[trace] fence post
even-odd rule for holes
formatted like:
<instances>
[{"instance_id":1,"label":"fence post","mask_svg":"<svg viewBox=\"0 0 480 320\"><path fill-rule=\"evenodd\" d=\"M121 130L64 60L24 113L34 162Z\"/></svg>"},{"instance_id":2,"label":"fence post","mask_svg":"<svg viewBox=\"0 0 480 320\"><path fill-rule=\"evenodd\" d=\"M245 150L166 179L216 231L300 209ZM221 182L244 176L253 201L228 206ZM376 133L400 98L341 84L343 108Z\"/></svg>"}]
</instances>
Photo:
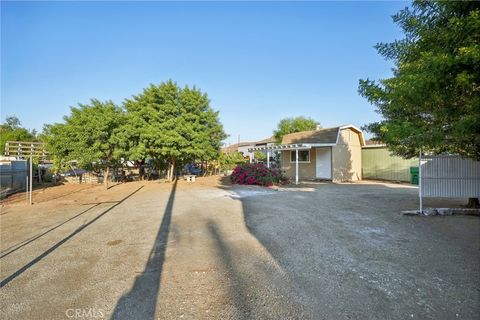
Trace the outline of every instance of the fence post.
<instances>
[{"instance_id":1,"label":"fence post","mask_svg":"<svg viewBox=\"0 0 480 320\"><path fill-rule=\"evenodd\" d=\"M26 176L26 183L25 187L26 201L28 204L29 200L28 185L29 177L27 173ZM28 169L26 169L26 172L28 172Z\"/></svg>"},{"instance_id":2,"label":"fence post","mask_svg":"<svg viewBox=\"0 0 480 320\"><path fill-rule=\"evenodd\" d=\"M422 182L422 151L420 147L419 156L419 196L419 211L421 215L423 212L423 201Z\"/></svg>"},{"instance_id":3,"label":"fence post","mask_svg":"<svg viewBox=\"0 0 480 320\"><path fill-rule=\"evenodd\" d=\"M32 189L33 181L33 158L31 154L30 157L30 191L29 200L29 204L32 205L32 195L33 187Z\"/></svg>"}]
</instances>

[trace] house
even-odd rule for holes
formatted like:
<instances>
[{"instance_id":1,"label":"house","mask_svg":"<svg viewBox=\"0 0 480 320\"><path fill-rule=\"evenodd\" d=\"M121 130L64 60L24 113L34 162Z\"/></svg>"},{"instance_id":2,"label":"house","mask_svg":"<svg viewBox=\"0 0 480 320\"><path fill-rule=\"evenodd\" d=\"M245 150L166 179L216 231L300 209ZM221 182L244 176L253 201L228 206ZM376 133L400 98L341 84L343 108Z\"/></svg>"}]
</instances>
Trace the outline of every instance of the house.
<instances>
[{"instance_id":1,"label":"house","mask_svg":"<svg viewBox=\"0 0 480 320\"><path fill-rule=\"evenodd\" d=\"M265 147L267 148L261 148L264 150L256 150L256 151L264 153L266 157L266 161L268 166L270 166L270 161L273 160L273 159L275 155L275 151L271 152L269 152L267 147L270 147L276 145L276 142L274 136L255 142L253 145L254 148ZM252 156L250 159L251 163L254 159L254 152L252 152Z\"/></svg>"},{"instance_id":2,"label":"house","mask_svg":"<svg viewBox=\"0 0 480 320\"><path fill-rule=\"evenodd\" d=\"M258 147L263 147L275 145L275 139L272 137L255 142L241 142L225 147L221 148L221 152L229 154L228 153L238 152L243 153L244 157L248 157L252 161L254 157L253 152L249 151L250 149Z\"/></svg>"},{"instance_id":3,"label":"house","mask_svg":"<svg viewBox=\"0 0 480 320\"><path fill-rule=\"evenodd\" d=\"M275 145L276 143L275 139L273 136L256 142L254 142L254 146L257 147L268 146Z\"/></svg>"},{"instance_id":4,"label":"house","mask_svg":"<svg viewBox=\"0 0 480 320\"><path fill-rule=\"evenodd\" d=\"M230 153L239 152L243 154L244 156L248 156L250 155L250 151L249 153L248 149L254 147L254 142L241 142L234 144L221 148L221 151L224 153Z\"/></svg>"},{"instance_id":5,"label":"house","mask_svg":"<svg viewBox=\"0 0 480 320\"><path fill-rule=\"evenodd\" d=\"M361 150L365 143L362 131L353 125L346 125L337 127L320 129L289 134L283 137L281 144L262 147L255 147L248 150L251 151L264 150L268 152L277 151L281 151L281 167L291 179L295 179L296 183L300 180L312 180L316 179L329 180L336 182L362 180L362 167L361 163L362 159Z\"/></svg>"}]
</instances>

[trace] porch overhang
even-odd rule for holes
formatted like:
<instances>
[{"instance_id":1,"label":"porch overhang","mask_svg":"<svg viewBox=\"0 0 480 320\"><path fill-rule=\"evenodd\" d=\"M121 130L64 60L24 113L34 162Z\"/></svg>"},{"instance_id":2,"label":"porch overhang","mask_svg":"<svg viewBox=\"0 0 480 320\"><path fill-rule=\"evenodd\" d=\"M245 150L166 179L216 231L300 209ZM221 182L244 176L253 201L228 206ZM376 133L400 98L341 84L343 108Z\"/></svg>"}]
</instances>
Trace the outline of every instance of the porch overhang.
<instances>
[{"instance_id":1,"label":"porch overhang","mask_svg":"<svg viewBox=\"0 0 480 320\"><path fill-rule=\"evenodd\" d=\"M267 151L267 166L270 167L269 159L271 151L296 151L295 164L295 183L298 184L299 182L299 165L298 156L299 158L298 151L301 150L309 150L314 147L331 147L336 145L336 143L311 143L307 144L301 143L303 144L282 144L267 146L262 146L249 148L248 151L253 154L256 151ZM250 160L252 163L252 156Z\"/></svg>"},{"instance_id":2,"label":"porch overhang","mask_svg":"<svg viewBox=\"0 0 480 320\"><path fill-rule=\"evenodd\" d=\"M310 143L308 144L280 144L268 146L264 146L254 147L248 149L249 152L262 151L278 151L299 150L306 150L310 149L314 147L329 147L334 146L337 144L335 143Z\"/></svg>"}]
</instances>

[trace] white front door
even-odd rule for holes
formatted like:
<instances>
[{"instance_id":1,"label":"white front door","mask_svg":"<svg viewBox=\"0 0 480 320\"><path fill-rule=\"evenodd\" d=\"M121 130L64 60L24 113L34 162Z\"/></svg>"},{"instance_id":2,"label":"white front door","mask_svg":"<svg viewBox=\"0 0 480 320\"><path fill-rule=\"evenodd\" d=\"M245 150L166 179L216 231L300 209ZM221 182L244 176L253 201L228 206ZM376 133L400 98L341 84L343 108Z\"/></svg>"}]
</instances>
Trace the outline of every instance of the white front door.
<instances>
[{"instance_id":1,"label":"white front door","mask_svg":"<svg viewBox=\"0 0 480 320\"><path fill-rule=\"evenodd\" d=\"M321 148L316 148L316 178L321 179L332 179L331 174L331 148L329 147L325 147Z\"/></svg>"}]
</instances>

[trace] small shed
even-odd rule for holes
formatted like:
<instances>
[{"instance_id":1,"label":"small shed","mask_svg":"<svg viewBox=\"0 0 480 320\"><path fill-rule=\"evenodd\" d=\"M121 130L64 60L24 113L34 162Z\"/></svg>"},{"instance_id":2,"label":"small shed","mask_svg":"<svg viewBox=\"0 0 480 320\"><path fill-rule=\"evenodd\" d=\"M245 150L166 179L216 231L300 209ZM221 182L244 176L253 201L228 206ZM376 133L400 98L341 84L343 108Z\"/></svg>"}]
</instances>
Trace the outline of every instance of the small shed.
<instances>
[{"instance_id":1,"label":"small shed","mask_svg":"<svg viewBox=\"0 0 480 320\"><path fill-rule=\"evenodd\" d=\"M293 177L298 184L299 179L308 180L330 180L336 182L361 180L362 165L361 164L362 158L361 149L365 142L362 131L358 128L352 125L346 125L337 127L320 129L289 134L284 136L281 144L263 147L252 148L251 150L281 151L281 167L291 179Z\"/></svg>"}]
</instances>

